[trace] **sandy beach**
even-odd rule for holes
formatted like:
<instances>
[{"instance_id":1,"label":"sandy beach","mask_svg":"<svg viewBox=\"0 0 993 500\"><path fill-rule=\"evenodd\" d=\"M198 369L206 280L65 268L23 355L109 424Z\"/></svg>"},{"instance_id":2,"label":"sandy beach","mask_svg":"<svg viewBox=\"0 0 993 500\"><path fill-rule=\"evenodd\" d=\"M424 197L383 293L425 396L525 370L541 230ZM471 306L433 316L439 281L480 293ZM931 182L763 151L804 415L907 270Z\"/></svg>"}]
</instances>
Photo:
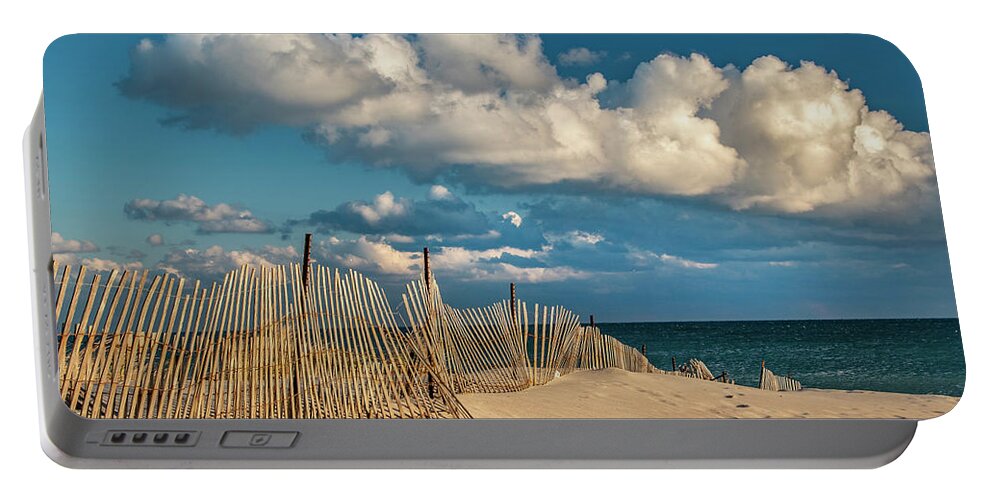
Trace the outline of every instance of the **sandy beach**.
<instances>
[{"instance_id":1,"label":"sandy beach","mask_svg":"<svg viewBox=\"0 0 993 500\"><path fill-rule=\"evenodd\" d=\"M863 391L808 389L798 392L771 392L755 388L674 376L628 372L614 368L577 372L520 392L493 394L459 394L458 398L475 418L879 418L928 419L947 413L957 402L959 398L939 395L919 395Z\"/></svg>"}]
</instances>

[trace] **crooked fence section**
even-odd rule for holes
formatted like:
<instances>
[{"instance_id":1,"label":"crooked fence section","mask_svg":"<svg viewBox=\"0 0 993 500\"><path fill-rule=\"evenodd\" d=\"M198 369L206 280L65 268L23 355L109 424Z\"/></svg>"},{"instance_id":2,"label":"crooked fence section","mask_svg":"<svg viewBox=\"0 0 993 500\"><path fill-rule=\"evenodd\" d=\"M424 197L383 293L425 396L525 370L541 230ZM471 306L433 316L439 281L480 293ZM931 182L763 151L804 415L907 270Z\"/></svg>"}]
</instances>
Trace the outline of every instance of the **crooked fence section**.
<instances>
[{"instance_id":1,"label":"crooked fence section","mask_svg":"<svg viewBox=\"0 0 993 500\"><path fill-rule=\"evenodd\" d=\"M411 336L418 340L423 358L429 360L431 371L439 374L445 383L457 393L483 393L512 392L547 383L555 378L580 370L593 370L613 367L635 372L660 373L640 352L593 327L581 326L579 316L560 306L530 305L521 300L504 301L480 308L456 309L444 303L436 281L421 279L408 284L403 300Z\"/></svg>"},{"instance_id":2,"label":"crooked fence section","mask_svg":"<svg viewBox=\"0 0 993 500\"><path fill-rule=\"evenodd\" d=\"M664 373L653 365L649 361L643 354L636 349L623 343L611 336L601 333L597 327L583 326L578 332L579 342L578 361L580 369L593 370L607 368L618 368L626 371L648 373Z\"/></svg>"},{"instance_id":3,"label":"crooked fence section","mask_svg":"<svg viewBox=\"0 0 993 500\"><path fill-rule=\"evenodd\" d=\"M763 360L761 367L759 386L760 389L774 391L798 391L802 390L802 384L798 381L790 377L777 375L767 369Z\"/></svg>"},{"instance_id":4,"label":"crooked fence section","mask_svg":"<svg viewBox=\"0 0 993 500\"><path fill-rule=\"evenodd\" d=\"M61 395L70 409L88 418L458 418L470 417L442 376L432 371L431 352L416 347L425 341L400 330L384 293L374 282L354 271L341 272L314 264L309 270L309 285L297 265L238 269L206 288L169 274L151 276L148 271L96 273L54 263L54 273Z\"/></svg>"},{"instance_id":5,"label":"crooked fence section","mask_svg":"<svg viewBox=\"0 0 993 500\"><path fill-rule=\"evenodd\" d=\"M685 363L681 365L672 373L677 375L686 377L712 381L721 377L715 377L705 364L701 361L692 357Z\"/></svg>"}]
</instances>

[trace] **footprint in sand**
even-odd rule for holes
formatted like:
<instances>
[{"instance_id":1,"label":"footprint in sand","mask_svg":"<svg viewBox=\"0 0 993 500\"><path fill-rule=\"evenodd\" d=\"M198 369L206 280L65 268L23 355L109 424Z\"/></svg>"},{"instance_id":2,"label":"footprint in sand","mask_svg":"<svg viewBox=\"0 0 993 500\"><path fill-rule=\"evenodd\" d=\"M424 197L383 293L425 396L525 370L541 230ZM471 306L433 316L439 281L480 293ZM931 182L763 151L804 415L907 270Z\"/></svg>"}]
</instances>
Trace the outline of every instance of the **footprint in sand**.
<instances>
[{"instance_id":1,"label":"footprint in sand","mask_svg":"<svg viewBox=\"0 0 993 500\"><path fill-rule=\"evenodd\" d=\"M736 405L736 408L747 408L751 407L747 404L740 404Z\"/></svg>"},{"instance_id":2,"label":"footprint in sand","mask_svg":"<svg viewBox=\"0 0 993 500\"><path fill-rule=\"evenodd\" d=\"M726 395L723 397L730 399L734 397L733 395Z\"/></svg>"}]
</instances>

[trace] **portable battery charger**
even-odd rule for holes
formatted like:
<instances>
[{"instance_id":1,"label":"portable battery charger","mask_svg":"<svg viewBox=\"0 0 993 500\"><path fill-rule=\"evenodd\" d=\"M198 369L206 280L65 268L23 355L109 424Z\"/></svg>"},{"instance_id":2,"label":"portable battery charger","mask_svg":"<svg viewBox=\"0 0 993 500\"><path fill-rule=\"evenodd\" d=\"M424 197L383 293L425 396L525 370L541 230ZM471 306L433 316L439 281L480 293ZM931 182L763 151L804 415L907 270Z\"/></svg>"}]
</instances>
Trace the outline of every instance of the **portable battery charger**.
<instances>
[{"instance_id":1,"label":"portable battery charger","mask_svg":"<svg viewBox=\"0 0 993 500\"><path fill-rule=\"evenodd\" d=\"M44 57L44 95L24 139L32 291L43 450L58 463L73 467L873 467L895 460L911 441L918 421L946 414L963 394L965 367L923 95L917 73L898 49L880 38L859 35L434 35L70 35L54 41Z\"/></svg>"}]
</instances>

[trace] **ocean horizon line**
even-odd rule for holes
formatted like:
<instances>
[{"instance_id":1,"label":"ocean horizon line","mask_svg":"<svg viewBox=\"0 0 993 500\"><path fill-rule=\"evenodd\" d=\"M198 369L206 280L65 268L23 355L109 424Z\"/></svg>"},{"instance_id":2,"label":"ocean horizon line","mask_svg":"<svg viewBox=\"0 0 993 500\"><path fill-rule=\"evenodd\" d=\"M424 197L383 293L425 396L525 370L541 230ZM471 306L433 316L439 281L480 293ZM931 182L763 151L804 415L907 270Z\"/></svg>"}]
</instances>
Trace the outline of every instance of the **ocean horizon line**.
<instances>
[{"instance_id":1,"label":"ocean horizon line","mask_svg":"<svg viewBox=\"0 0 993 500\"><path fill-rule=\"evenodd\" d=\"M903 317L857 318L792 318L770 319L719 319L657 320L615 321L594 321L598 325L653 324L700 323L736 323L751 322L755 323L770 322L819 322L842 321L912 321L935 320L959 320L960 318L956 316L923 316L921 317ZM582 324L588 324L587 321Z\"/></svg>"}]
</instances>

